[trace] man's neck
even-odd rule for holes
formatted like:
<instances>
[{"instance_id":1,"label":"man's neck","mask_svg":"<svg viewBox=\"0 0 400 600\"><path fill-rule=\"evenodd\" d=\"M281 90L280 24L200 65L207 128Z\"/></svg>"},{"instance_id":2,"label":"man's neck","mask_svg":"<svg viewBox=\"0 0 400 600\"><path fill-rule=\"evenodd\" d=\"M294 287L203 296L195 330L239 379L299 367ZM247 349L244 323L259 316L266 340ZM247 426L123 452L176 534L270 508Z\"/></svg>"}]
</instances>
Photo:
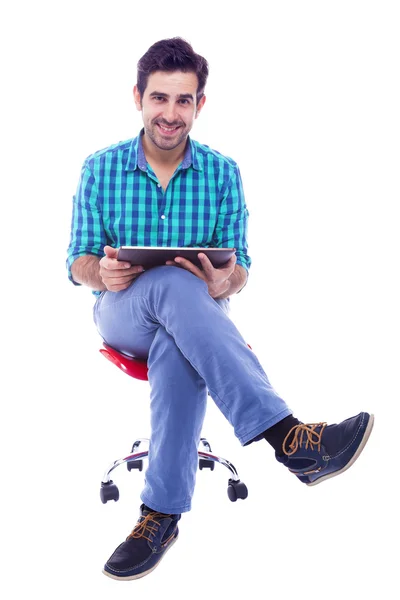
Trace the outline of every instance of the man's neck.
<instances>
[{"instance_id":1,"label":"man's neck","mask_svg":"<svg viewBox=\"0 0 400 600\"><path fill-rule=\"evenodd\" d=\"M183 159L185 154L187 139L174 149L168 150L163 150L159 148L144 134L142 138L143 149L146 157L147 162L153 166L154 165L162 166L166 168L171 167L171 168L179 164Z\"/></svg>"}]
</instances>

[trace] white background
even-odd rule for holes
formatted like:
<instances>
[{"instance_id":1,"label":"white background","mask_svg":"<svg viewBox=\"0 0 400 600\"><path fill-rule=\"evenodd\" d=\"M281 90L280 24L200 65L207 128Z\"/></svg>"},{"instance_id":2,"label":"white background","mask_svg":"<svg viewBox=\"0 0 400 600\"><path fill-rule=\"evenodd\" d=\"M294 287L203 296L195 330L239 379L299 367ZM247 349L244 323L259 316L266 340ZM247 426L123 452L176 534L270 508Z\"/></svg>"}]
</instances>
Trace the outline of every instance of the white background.
<instances>
[{"instance_id":1,"label":"white background","mask_svg":"<svg viewBox=\"0 0 400 600\"><path fill-rule=\"evenodd\" d=\"M399 168L399 24L397 1L205 1L200 3L82 0L78 2L15 2L1 13L2 83L2 372L1 458L2 462L1 588L3 598L128 598L137 597L214 598L224 593L235 599L259 595L281 599L395 597L399 526L395 488L398 468L399 402L398 234ZM253 264L247 289L232 300L232 317L258 355L273 384L301 420L337 422L364 410L376 413L376 426L364 453L352 470L313 489L302 485L274 460L273 452L264 441L242 449L228 424L210 400L204 430L214 450L234 463L249 489L248 500L231 504L226 496L227 470L200 471L192 511L182 518L180 540L152 576L130 583L118 583L101 575L102 564L136 524L144 475L121 468L114 473L121 492L120 502L101 505L98 488L105 469L113 460L127 453L135 437L148 436L148 385L127 378L99 355L100 340L91 321L91 291L68 283L64 264L69 235L71 204L84 158L93 151L136 135L142 123L131 99L138 59L156 40L177 35L186 38L210 63L206 105L193 130L192 137L234 158L240 165L251 219L250 248Z\"/></svg>"}]
</instances>

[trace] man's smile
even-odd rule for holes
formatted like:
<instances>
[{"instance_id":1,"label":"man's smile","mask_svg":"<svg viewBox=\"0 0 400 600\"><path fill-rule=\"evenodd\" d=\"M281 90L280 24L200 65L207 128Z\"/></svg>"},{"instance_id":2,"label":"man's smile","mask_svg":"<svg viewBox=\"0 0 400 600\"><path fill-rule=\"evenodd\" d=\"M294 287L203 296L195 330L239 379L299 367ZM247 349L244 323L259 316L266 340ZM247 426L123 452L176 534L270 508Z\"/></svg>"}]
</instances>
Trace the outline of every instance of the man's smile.
<instances>
[{"instance_id":1,"label":"man's smile","mask_svg":"<svg viewBox=\"0 0 400 600\"><path fill-rule=\"evenodd\" d=\"M162 133L165 135L171 135L178 131L179 130L181 126L180 125L176 126L168 126L158 123L156 123L157 126L161 132Z\"/></svg>"}]
</instances>

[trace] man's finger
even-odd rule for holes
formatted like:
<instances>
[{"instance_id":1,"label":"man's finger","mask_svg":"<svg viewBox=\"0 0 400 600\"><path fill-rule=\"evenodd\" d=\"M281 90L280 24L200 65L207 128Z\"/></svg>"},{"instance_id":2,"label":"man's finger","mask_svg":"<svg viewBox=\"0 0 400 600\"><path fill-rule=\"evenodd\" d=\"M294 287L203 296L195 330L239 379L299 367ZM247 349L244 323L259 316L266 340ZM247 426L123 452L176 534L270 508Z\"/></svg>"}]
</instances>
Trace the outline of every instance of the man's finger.
<instances>
[{"instance_id":1,"label":"man's finger","mask_svg":"<svg viewBox=\"0 0 400 600\"><path fill-rule=\"evenodd\" d=\"M203 253L198 253L198 257L202 265L203 270L211 277L214 270L214 268L209 258Z\"/></svg>"},{"instance_id":2,"label":"man's finger","mask_svg":"<svg viewBox=\"0 0 400 600\"><path fill-rule=\"evenodd\" d=\"M111 271L119 270L118 271L129 269L131 267L131 263L119 262L115 259L109 259L107 258L102 265L104 269Z\"/></svg>"},{"instance_id":3,"label":"man's finger","mask_svg":"<svg viewBox=\"0 0 400 600\"><path fill-rule=\"evenodd\" d=\"M203 273L201 269L196 266L190 261L189 260L182 257L176 257L174 260L176 264L177 264L185 269L189 271L198 277L204 280L205 278Z\"/></svg>"},{"instance_id":4,"label":"man's finger","mask_svg":"<svg viewBox=\"0 0 400 600\"><path fill-rule=\"evenodd\" d=\"M113 279L122 278L126 279L132 276L132 275L136 276L140 274L144 271L143 267L138 266L134 266L129 269L124 269L119 268L115 269L113 268L109 269L105 269L107 272L107 278Z\"/></svg>"}]
</instances>

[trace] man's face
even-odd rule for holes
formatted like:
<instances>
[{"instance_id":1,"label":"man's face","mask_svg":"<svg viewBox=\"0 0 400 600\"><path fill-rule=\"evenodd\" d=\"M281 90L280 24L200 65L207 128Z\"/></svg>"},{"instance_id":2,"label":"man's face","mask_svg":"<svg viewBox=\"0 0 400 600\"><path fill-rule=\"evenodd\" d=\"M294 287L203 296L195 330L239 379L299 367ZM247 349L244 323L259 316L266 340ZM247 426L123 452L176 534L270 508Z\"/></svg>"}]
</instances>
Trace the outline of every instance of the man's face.
<instances>
[{"instance_id":1,"label":"man's face","mask_svg":"<svg viewBox=\"0 0 400 600\"><path fill-rule=\"evenodd\" d=\"M197 76L192 72L184 73L180 71L171 72L157 71L149 76L147 86L141 99L136 85L134 89L134 96L137 109L141 111L146 135L160 150L172 150L185 141L205 101L205 95L196 106L196 94L198 83Z\"/></svg>"}]
</instances>

